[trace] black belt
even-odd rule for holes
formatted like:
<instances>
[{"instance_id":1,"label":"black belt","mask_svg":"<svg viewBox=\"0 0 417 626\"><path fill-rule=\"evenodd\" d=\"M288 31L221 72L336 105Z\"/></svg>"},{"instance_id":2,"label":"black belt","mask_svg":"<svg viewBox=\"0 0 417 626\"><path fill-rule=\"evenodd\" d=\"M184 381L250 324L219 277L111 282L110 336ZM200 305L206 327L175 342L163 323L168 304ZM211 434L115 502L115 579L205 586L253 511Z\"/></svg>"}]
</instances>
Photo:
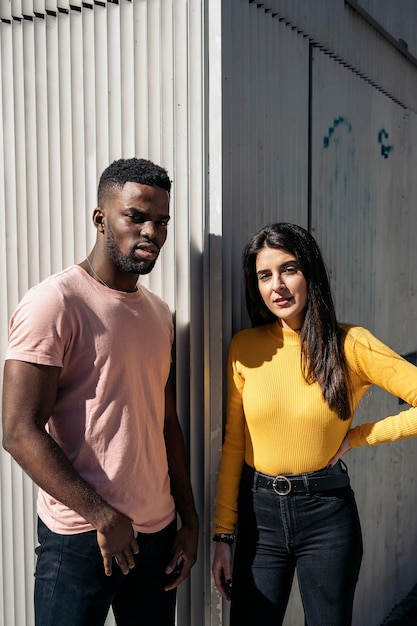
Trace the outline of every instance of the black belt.
<instances>
[{"instance_id":1,"label":"black belt","mask_svg":"<svg viewBox=\"0 0 417 626\"><path fill-rule=\"evenodd\" d=\"M306 494L345 487L349 485L349 477L344 465L339 461L334 467L328 468L314 472L306 473L297 475L293 474L270 476L257 471L245 464L243 469L242 478L256 490L260 488L270 490L282 496L292 494Z\"/></svg>"}]
</instances>

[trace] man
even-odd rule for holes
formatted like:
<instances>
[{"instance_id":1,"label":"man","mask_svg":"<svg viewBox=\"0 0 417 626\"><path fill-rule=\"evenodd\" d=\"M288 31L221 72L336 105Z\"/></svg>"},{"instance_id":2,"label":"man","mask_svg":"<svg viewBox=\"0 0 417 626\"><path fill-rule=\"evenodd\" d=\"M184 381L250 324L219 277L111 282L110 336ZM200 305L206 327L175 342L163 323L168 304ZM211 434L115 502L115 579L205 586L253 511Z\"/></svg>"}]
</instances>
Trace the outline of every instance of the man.
<instances>
[{"instance_id":1,"label":"man","mask_svg":"<svg viewBox=\"0 0 417 626\"><path fill-rule=\"evenodd\" d=\"M98 206L93 213L97 241L85 261L54 275L30 290L22 300L10 322L10 338L4 371L3 416L3 445L40 488L38 499L38 556L35 575L35 613L37 626L102 626L111 605L119 626L172 626L174 622L176 588L187 576L197 556L198 521L185 459L184 446L173 398L170 376L173 323L168 306L157 296L139 284L138 277L151 271L167 236L171 183L165 170L145 159L121 159L111 164L101 175L98 190ZM181 519L181 527L177 532L176 511Z\"/></svg>"}]
</instances>

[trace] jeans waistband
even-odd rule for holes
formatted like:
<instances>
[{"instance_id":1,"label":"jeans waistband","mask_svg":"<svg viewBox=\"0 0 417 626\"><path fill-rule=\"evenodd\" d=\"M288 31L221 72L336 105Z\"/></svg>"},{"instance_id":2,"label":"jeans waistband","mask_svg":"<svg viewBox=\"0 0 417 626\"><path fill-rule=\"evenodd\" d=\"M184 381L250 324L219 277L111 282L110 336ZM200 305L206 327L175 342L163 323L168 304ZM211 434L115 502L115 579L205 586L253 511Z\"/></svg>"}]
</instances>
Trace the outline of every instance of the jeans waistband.
<instances>
[{"instance_id":1,"label":"jeans waistband","mask_svg":"<svg viewBox=\"0 0 417 626\"><path fill-rule=\"evenodd\" d=\"M291 494L304 494L308 495L311 493L349 486L349 478L345 464L339 460L335 466L317 471L295 475L291 474L272 476L257 471L245 463L243 469L242 478L256 490L260 488L274 491L277 495L284 496Z\"/></svg>"}]
</instances>

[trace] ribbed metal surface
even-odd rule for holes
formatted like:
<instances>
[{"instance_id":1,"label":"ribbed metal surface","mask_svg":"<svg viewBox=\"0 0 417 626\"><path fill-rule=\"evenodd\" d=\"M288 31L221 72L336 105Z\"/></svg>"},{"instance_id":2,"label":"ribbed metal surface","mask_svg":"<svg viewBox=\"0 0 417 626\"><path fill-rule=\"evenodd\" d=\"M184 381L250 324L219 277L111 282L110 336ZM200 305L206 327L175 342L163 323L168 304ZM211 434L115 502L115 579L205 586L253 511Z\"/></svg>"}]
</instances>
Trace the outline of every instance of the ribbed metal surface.
<instances>
[{"instance_id":1,"label":"ribbed metal surface","mask_svg":"<svg viewBox=\"0 0 417 626\"><path fill-rule=\"evenodd\" d=\"M383 304L390 300L394 281L396 292L401 293L403 303L415 310L415 289L410 282L412 275L407 262L399 260L400 268L392 261L400 253L410 251L417 224L413 209L417 201L417 182L413 176L417 163L417 156L414 142L416 115L397 104L327 55L315 49L313 60L313 113L312 176L313 186L312 203L313 229L326 253L334 286L339 314L343 319L369 326L404 354L415 349L412 328L393 323L399 311Z\"/></svg>"},{"instance_id":2,"label":"ribbed metal surface","mask_svg":"<svg viewBox=\"0 0 417 626\"><path fill-rule=\"evenodd\" d=\"M223 297L226 318L232 313L232 331L241 328L243 323L247 323L242 292L241 252L248 237L262 226L273 221L293 221L307 226L308 192L308 113L309 65L308 40L253 3L231 2L224 10L223 43L223 97L224 105L223 128L223 212L225 279Z\"/></svg>"},{"instance_id":3,"label":"ribbed metal surface","mask_svg":"<svg viewBox=\"0 0 417 626\"><path fill-rule=\"evenodd\" d=\"M312 68L312 230L321 245L330 273L339 320L365 326L399 353L406 355L416 351L416 284L413 270L417 227L417 215L414 208L417 202L417 152L416 148L417 116L397 104L329 56L318 50L314 50ZM415 456L416 441L351 451L347 458L363 524L365 540L365 553L355 605L354 624L380 624L389 611L411 588L417 576L417 570L408 557L408 546L417 543L417 527L410 523L409 498L417 495ZM397 400L378 390L372 390L361 403L356 423L393 414L401 410Z\"/></svg>"},{"instance_id":4,"label":"ribbed metal surface","mask_svg":"<svg viewBox=\"0 0 417 626\"><path fill-rule=\"evenodd\" d=\"M358 4L364 9L386 30L415 57L417 57L417 3L413 0L380 0L358 0ZM394 5L396 10L392 10Z\"/></svg>"},{"instance_id":5,"label":"ribbed metal surface","mask_svg":"<svg viewBox=\"0 0 417 626\"><path fill-rule=\"evenodd\" d=\"M411 59L405 58L385 35L354 8L350 2L310 3L278 1L274 3L229 2L223 5L223 251L223 331L226 337L248 323L243 302L240 254L248 235L268 221L287 220L310 225L322 247L331 275L339 319L365 325L396 350L404 354L415 351L416 294L410 262L417 229L417 219L413 211L416 200L416 183L410 178L417 165L415 143L416 122L415 109L416 69ZM366 552L355 604L354 624L378 626L390 609L414 583L417 573L406 554L407 515L413 515L409 506L409 489L416 497L415 465L412 453L415 441L352 452L348 460L363 522ZM364 400L356 418L357 423L398 412L398 401L375 389ZM294 626L303 622L302 606L295 584L285 620L286 626ZM381 491L382 478L388 471L387 492L396 503L395 512ZM392 306L393 293L404 294L397 306ZM407 529L414 543L417 539L417 528ZM309 44L313 45L309 71ZM223 624L227 619L227 608L223 608ZM395 537L386 547L386 537Z\"/></svg>"},{"instance_id":6,"label":"ribbed metal surface","mask_svg":"<svg viewBox=\"0 0 417 626\"><path fill-rule=\"evenodd\" d=\"M94 4L48 0L31 2L2 0L0 7L0 53L1 63L0 238L1 270L0 336L2 361L6 347L8 318L18 301L30 286L59 269L83 259L95 240L91 217L95 205L98 175L114 158L135 156L146 157L166 167L173 179L172 218L168 240L155 270L142 282L166 298L176 316L177 399L189 455L197 503L202 518L204 492L203 377L203 296L202 265L204 209L203 34L203 8L200 1L143 1ZM0 624L7 626L30 626L33 622L33 589L35 488L9 456L1 451L1 509ZM203 559L193 568L192 579L181 588L178 601L178 622L185 625L203 623Z\"/></svg>"},{"instance_id":7,"label":"ribbed metal surface","mask_svg":"<svg viewBox=\"0 0 417 626\"><path fill-rule=\"evenodd\" d=\"M353 0L319 0L307 3L303 0L267 0L263 5L263 9L270 10L295 29L301 31L308 36L310 40L338 57L356 72L372 81L372 85L413 110L417 111L417 82L415 78L416 60L415 56L408 63L404 63L404 48L394 46L393 41L389 39L372 24L355 8L356 4ZM376 12L382 22L386 23L390 18L382 19L383 12L390 17L397 13L397 4L388 0L385 6ZM417 25L414 18L416 10L415 7L409 16L406 10L402 11L403 20L408 18L407 32L412 32L415 42L417 35ZM401 66L402 79L398 81L398 70ZM395 41L397 34L391 38ZM357 3L360 9L362 3Z\"/></svg>"}]
</instances>

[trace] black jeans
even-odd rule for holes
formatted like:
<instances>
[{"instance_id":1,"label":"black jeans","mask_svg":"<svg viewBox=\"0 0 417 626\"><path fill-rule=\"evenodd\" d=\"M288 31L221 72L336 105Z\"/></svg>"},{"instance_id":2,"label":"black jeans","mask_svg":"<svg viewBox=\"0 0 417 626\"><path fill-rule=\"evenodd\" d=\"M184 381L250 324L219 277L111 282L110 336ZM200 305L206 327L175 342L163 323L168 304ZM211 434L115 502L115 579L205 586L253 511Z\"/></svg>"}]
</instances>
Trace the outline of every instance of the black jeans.
<instances>
[{"instance_id":1,"label":"black jeans","mask_svg":"<svg viewBox=\"0 0 417 626\"><path fill-rule=\"evenodd\" d=\"M306 495L278 495L273 491L260 488L256 490L242 479L239 498L238 535L234 559L231 607L231 626L279 626L283 621L296 569L307 626L350 626L352 617L352 606L362 558L362 538L360 524L353 492L349 486L338 489Z\"/></svg>"},{"instance_id":2,"label":"black jeans","mask_svg":"<svg viewBox=\"0 0 417 626\"><path fill-rule=\"evenodd\" d=\"M94 531L72 535L61 535L52 532L38 519L38 530L39 546L35 549L38 557L35 574L35 614L36 626L102 626L112 605L117 625L122 626L174 626L176 594L175 590L167 592L163 589L166 579L164 571L168 561L176 526L174 522L160 532L151 534L139 534L137 540L141 551L135 557L135 566L126 576L122 574L117 564L113 563L113 574L109 577L105 575L102 558Z\"/></svg>"}]
</instances>

